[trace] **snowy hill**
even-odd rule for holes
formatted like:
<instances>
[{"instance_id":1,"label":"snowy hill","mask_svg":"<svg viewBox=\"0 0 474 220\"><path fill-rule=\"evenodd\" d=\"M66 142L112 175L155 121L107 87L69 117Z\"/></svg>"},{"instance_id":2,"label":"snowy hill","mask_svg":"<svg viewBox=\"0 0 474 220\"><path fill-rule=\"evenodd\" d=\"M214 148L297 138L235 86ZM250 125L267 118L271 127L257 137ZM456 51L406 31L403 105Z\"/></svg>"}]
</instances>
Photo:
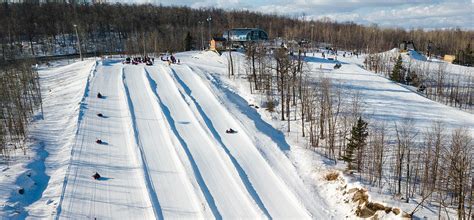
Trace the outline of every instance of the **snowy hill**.
<instances>
[{"instance_id":1,"label":"snowy hill","mask_svg":"<svg viewBox=\"0 0 474 220\"><path fill-rule=\"evenodd\" d=\"M15 185L7 175L13 168L3 171L1 182L13 186L2 190L2 203L4 207L1 215L9 218L18 217L46 218L53 215L63 219L93 218L104 219L111 218L140 219L169 218L289 218L307 219L324 216L328 218L344 215L336 212L302 181L295 168L279 147L284 138L275 142L269 134L279 131L269 127L264 131L246 126L230 112L237 107L224 104L200 71L191 65L186 64L169 66L163 62L151 67L124 65L116 60L91 61L40 71L45 89L45 121L35 121L31 139L43 143L38 153L47 152L45 158L37 158L32 162L25 161L25 165L39 162L39 166L27 166L26 173L32 173L31 180L44 184L41 188L24 185L20 182ZM16 187L25 187L25 195L17 194ZM90 177L97 171L102 177L97 181ZM265 144L255 140L256 135L264 137ZM232 127L237 133L229 134L224 131ZM214 60L216 67L221 68L218 60ZM99 92L103 94L103 98L96 97ZM61 115L51 115L52 111ZM81 73L73 75L67 73ZM102 142L96 143L99 138Z\"/></svg>"},{"instance_id":2,"label":"snowy hill","mask_svg":"<svg viewBox=\"0 0 474 220\"><path fill-rule=\"evenodd\" d=\"M212 52L187 52L178 54L181 64L173 65L158 61L152 66L122 64L119 59L91 60L41 70L45 113L44 120L34 121L31 133L32 157L17 161L12 165L0 164L0 186L0 203L0 217L5 218L113 219L208 219L213 218L234 219L238 218L255 219L334 219L355 218L352 204L346 203L341 186L328 183L323 177L331 167L324 158L305 147L305 142L298 139L298 133L284 133L285 123L275 119L273 114L249 104L264 105L262 97L251 94L244 78L231 79L227 77L227 59ZM343 68L332 70L334 62L322 59L317 53L309 64L315 77L320 74L335 80L348 89L359 91L363 97L367 114L375 121L390 123L401 122L408 114L414 120L418 130L426 129L435 120L443 122L448 129L466 125L474 135L474 118L471 114L427 99L395 83L361 68L361 60L354 57L340 58ZM387 200L381 202L409 209L411 206ZM243 70L244 56L237 54L235 58ZM91 177L96 171L102 176L97 181ZM24 188L26 193L22 195L18 193L18 188ZM237 133L226 133L229 128L235 129ZM400 218L390 213L386 218ZM349 186L360 186L357 182ZM103 98L96 97L99 92ZM422 215L431 215L428 211Z\"/></svg>"}]
</instances>

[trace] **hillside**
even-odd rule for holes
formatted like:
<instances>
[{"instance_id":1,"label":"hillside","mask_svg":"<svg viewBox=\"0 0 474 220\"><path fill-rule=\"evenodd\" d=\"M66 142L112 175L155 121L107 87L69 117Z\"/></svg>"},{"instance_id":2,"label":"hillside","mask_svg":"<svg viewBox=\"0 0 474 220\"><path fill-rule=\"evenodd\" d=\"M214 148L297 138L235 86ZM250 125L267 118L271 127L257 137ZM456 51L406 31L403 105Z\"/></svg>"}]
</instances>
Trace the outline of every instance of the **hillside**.
<instances>
[{"instance_id":1,"label":"hillside","mask_svg":"<svg viewBox=\"0 0 474 220\"><path fill-rule=\"evenodd\" d=\"M33 120L30 136L32 150L27 157L22 157L8 164L0 164L0 185L8 187L0 187L0 217L9 218L111 219L202 218L259 218L333 219L354 218L356 205L345 201L351 199L346 193L348 188L371 186L353 175L343 175L335 182L324 180L326 174L333 170L344 171L344 162L334 165L332 158L323 156L326 147L312 148L307 140L301 137L298 114L288 123L278 119L279 112L270 112L265 109L267 95L251 92L249 88L244 54L233 53L239 67L236 76L228 77L226 53L222 56L212 52L195 51L176 54L181 64L169 64L158 61L152 66L122 64L119 58L96 60L92 59L67 65L62 61L51 67L42 67L39 71L44 102L44 120ZM309 79L329 78L350 94L357 92L363 105L363 116L371 119L370 124L402 125L409 118L415 130L420 133L428 129L434 121L442 122L447 134L459 127L467 127L470 137L474 137L474 117L470 114L428 99L392 81L361 68L362 58L351 57L339 58L341 69L333 69L334 62L322 58L320 52L307 57ZM408 204L386 196L391 183L389 178L378 195L375 188L370 190L371 200L402 209L408 212L416 206L416 198ZM417 217L432 217L438 214L428 207L416 213ZM380 211L378 216L390 219L402 217ZM97 181L91 177L96 171L102 176ZM343 96L342 100L349 102L352 96ZM420 134L413 142L423 142ZM231 134L225 131L231 128L237 132ZM389 173L391 164L387 163L385 168ZM395 137L395 133L388 132L387 136ZM294 129L286 133L289 125ZM21 187L25 193L18 193Z\"/></svg>"}]
</instances>

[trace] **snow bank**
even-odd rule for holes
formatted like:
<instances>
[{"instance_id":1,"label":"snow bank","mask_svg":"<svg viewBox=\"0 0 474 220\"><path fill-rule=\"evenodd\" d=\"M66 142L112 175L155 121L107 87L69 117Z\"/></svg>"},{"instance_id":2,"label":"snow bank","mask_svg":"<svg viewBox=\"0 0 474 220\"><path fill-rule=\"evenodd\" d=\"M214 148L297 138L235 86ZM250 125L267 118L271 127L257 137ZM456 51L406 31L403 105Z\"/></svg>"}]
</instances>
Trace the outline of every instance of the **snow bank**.
<instances>
[{"instance_id":1,"label":"snow bank","mask_svg":"<svg viewBox=\"0 0 474 220\"><path fill-rule=\"evenodd\" d=\"M58 202L70 157L71 143L75 135L82 99L87 86L87 80L92 73L96 64L93 59L64 66L54 63L58 67L50 68L41 68L39 72L42 92L44 112L42 118L39 112L30 128L30 144L31 152L29 156L34 159L13 165L9 169L3 168L0 178L0 204L4 204L3 210L0 211L0 216L7 218L23 218L28 216L38 218L44 218L49 216L53 213ZM24 189L23 196L18 193L19 187Z\"/></svg>"}]
</instances>

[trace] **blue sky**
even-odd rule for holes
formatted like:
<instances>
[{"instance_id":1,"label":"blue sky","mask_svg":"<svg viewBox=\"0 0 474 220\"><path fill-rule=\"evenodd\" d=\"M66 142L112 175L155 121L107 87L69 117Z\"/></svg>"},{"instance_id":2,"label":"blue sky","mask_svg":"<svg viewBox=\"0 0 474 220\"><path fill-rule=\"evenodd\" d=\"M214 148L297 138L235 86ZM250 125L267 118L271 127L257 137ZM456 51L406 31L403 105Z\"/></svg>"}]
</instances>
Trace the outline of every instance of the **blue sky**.
<instances>
[{"instance_id":1,"label":"blue sky","mask_svg":"<svg viewBox=\"0 0 474 220\"><path fill-rule=\"evenodd\" d=\"M347 21L352 21L356 23L369 25L375 23L383 27L420 28L428 29L439 28L450 28L459 27L463 29L474 30L474 0L384 0L278 0L203 0L199 1L185 0L134 0L138 3L142 2L166 5L185 5L193 8L206 7L214 7L226 9L242 9L267 13L272 13L308 19L315 19L328 18L342 22ZM114 0L119 2L124 0Z\"/></svg>"}]
</instances>

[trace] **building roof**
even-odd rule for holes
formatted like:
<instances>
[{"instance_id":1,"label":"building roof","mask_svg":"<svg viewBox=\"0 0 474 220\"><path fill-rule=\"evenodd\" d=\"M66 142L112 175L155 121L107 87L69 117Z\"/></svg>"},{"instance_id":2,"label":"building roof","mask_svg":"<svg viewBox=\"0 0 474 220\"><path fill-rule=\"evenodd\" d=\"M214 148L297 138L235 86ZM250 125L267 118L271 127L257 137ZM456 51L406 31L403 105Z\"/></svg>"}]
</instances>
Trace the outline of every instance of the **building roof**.
<instances>
[{"instance_id":1,"label":"building roof","mask_svg":"<svg viewBox=\"0 0 474 220\"><path fill-rule=\"evenodd\" d=\"M264 31L262 29L256 28L234 28L224 32L223 35L224 38L229 38L234 41L245 41L264 40L268 40L268 34Z\"/></svg>"},{"instance_id":2,"label":"building roof","mask_svg":"<svg viewBox=\"0 0 474 220\"><path fill-rule=\"evenodd\" d=\"M217 41L227 41L227 39L223 37L213 37L212 40Z\"/></svg>"},{"instance_id":3,"label":"building roof","mask_svg":"<svg viewBox=\"0 0 474 220\"><path fill-rule=\"evenodd\" d=\"M258 28L234 28L229 30L228 31L230 31L232 35L246 35L252 31L264 31ZM227 31L223 34L226 35L227 33Z\"/></svg>"}]
</instances>

